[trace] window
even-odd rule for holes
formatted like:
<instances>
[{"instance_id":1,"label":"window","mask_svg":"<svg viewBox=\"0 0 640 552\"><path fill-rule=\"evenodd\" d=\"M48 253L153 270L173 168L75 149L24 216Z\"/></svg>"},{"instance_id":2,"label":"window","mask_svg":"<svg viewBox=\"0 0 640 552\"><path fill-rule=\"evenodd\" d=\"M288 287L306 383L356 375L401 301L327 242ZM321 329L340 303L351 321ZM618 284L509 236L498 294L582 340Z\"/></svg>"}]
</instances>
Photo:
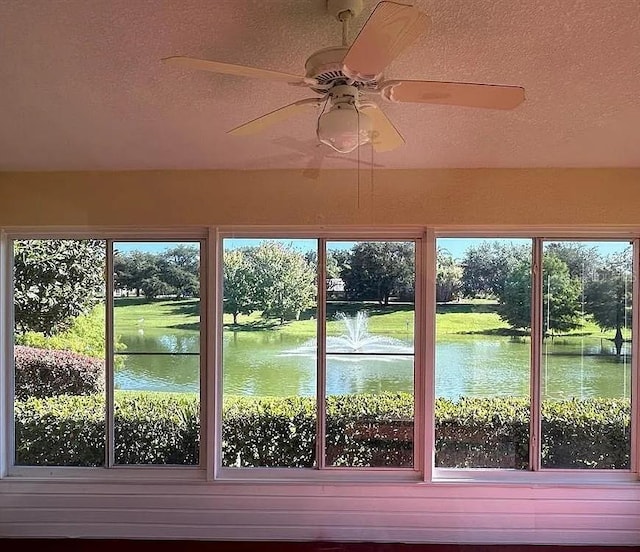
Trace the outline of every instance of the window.
<instances>
[{"instance_id":1,"label":"window","mask_svg":"<svg viewBox=\"0 0 640 552\"><path fill-rule=\"evenodd\" d=\"M437 240L436 277L435 466L455 468L504 468L527 469L529 465L529 429L531 344L530 337L531 311L531 240L450 238Z\"/></svg>"},{"instance_id":2,"label":"window","mask_svg":"<svg viewBox=\"0 0 640 552\"><path fill-rule=\"evenodd\" d=\"M553 481L564 476L586 482L593 471L608 480L638 479L637 369L636 363L638 240L611 235L483 235L423 233L419 230L298 232L250 231L240 236L217 229L218 241L210 243L205 232L9 234L6 267L11 267L5 304L12 305L1 330L12 337L5 365L9 365L9 474L48 473L137 474L171 470L179 478L233 478L354 479L438 482L448 478ZM217 251L217 258L206 260L209 249ZM207 312L213 312L213 324L207 325Z\"/></svg>"},{"instance_id":3,"label":"window","mask_svg":"<svg viewBox=\"0 0 640 552\"><path fill-rule=\"evenodd\" d=\"M14 334L13 421L14 465L29 467L110 467L139 464L157 464L177 466L199 466L200 460L201 328L200 317L201 241L194 239L141 241L77 238L30 238L13 240L13 305Z\"/></svg>"},{"instance_id":4,"label":"window","mask_svg":"<svg viewBox=\"0 0 640 552\"><path fill-rule=\"evenodd\" d=\"M326 466L412 468L414 464L414 404L415 246L414 242L363 241L352 244L332 241L326 243L327 289L325 304L325 341L324 348L326 441L325 446L325 462Z\"/></svg>"},{"instance_id":5,"label":"window","mask_svg":"<svg viewBox=\"0 0 640 552\"><path fill-rule=\"evenodd\" d=\"M222 374L223 388L221 457L223 467L296 468L414 468L414 409L415 241L329 241L322 239L233 238L223 239L223 291Z\"/></svg>"},{"instance_id":6,"label":"window","mask_svg":"<svg viewBox=\"0 0 640 552\"><path fill-rule=\"evenodd\" d=\"M105 430L106 426L104 384L105 332L105 298L106 244L105 240L53 239L26 239L13 241L13 312L15 343L14 348L14 463L23 466L103 466L105 462Z\"/></svg>"},{"instance_id":7,"label":"window","mask_svg":"<svg viewBox=\"0 0 640 552\"><path fill-rule=\"evenodd\" d=\"M602 469L630 469L631 330L632 288L632 248L629 243L620 241L594 242L544 241L542 280L542 301L541 446L543 468Z\"/></svg>"},{"instance_id":8,"label":"window","mask_svg":"<svg viewBox=\"0 0 640 552\"><path fill-rule=\"evenodd\" d=\"M631 427L632 371L633 246L626 240L557 240L454 237L437 239L436 281L435 468L511 468L534 471L595 469L624 471L632 469L632 438Z\"/></svg>"},{"instance_id":9,"label":"window","mask_svg":"<svg viewBox=\"0 0 640 552\"><path fill-rule=\"evenodd\" d=\"M199 463L200 345L200 244L196 242L131 242L119 241L114 244L113 326L114 379L114 460L116 464L160 464L195 465ZM149 415L154 419L150 427L142 421Z\"/></svg>"},{"instance_id":10,"label":"window","mask_svg":"<svg viewBox=\"0 0 640 552\"><path fill-rule=\"evenodd\" d=\"M223 364L222 465L226 467L313 467L316 463L316 410L315 399L317 382L315 337L317 325L317 287L316 282L317 244L315 240L268 239L224 239L223 244L223 290L224 312L222 345Z\"/></svg>"}]
</instances>

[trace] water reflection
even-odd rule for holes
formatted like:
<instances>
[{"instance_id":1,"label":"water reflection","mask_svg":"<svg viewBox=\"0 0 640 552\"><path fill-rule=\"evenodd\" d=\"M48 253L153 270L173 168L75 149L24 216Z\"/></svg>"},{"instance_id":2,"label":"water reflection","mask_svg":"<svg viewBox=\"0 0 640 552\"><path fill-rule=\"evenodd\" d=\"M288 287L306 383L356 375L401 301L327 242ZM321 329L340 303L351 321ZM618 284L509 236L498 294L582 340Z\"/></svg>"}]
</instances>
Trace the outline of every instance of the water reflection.
<instances>
[{"instance_id":1,"label":"water reflection","mask_svg":"<svg viewBox=\"0 0 640 552\"><path fill-rule=\"evenodd\" d=\"M436 350L436 396L449 398L506 396L525 397L529 395L530 339L475 335L439 337ZM311 396L316 395L316 373L315 350L299 355L290 352L309 345L308 338L288 336L279 332L225 332L223 338L223 385L225 394L284 396L290 395ZM629 355L615 356L612 344L605 339L593 338L559 339L545 341L543 348L543 399L605 397L629 397L631 364ZM331 394L413 390L413 361L411 355L396 357L379 357L352 355L327 355L327 392ZM138 389L195 392L199 389L199 356L163 355L123 355L124 365L116 368L116 387L123 389ZM195 353L199 351L198 332L179 330L174 334L123 335L129 351ZM625 351L631 351L625 343Z\"/></svg>"}]
</instances>

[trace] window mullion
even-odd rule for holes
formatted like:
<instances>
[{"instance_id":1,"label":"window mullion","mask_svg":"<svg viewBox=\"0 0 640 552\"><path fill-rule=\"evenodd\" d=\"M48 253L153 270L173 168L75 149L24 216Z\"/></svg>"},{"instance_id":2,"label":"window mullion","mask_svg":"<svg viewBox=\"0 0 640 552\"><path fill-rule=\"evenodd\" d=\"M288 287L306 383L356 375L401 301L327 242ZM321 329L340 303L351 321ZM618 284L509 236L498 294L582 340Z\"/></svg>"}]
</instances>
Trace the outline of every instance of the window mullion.
<instances>
[{"instance_id":1,"label":"window mullion","mask_svg":"<svg viewBox=\"0 0 640 552\"><path fill-rule=\"evenodd\" d=\"M539 238L534 238L532 250L531 321L531 363L530 386L530 414L529 469L533 471L539 471L541 466L541 397L540 393L542 337L543 320L542 291L543 241Z\"/></svg>"},{"instance_id":2,"label":"window mullion","mask_svg":"<svg viewBox=\"0 0 640 552\"><path fill-rule=\"evenodd\" d=\"M416 458L416 462L420 461L424 480L428 481L432 480L435 456L435 363L436 271L436 243L434 231L430 228L419 243L417 259L416 285L416 313L419 324L416 329L417 337L415 341L416 355L414 370L416 379L417 406L414 434L415 443L419 443L418 434L419 429L424 440L421 447L422 454Z\"/></svg>"},{"instance_id":3,"label":"window mullion","mask_svg":"<svg viewBox=\"0 0 640 552\"><path fill-rule=\"evenodd\" d=\"M13 405L14 401L14 386L13 382L15 369L13 358L13 309L10 307L13 303L13 242L9 239L4 231L0 231L0 366L4 366L5 370L0 370L0 427L8 429L0 432L0 478L6 476L15 459L15 430Z\"/></svg>"},{"instance_id":4,"label":"window mullion","mask_svg":"<svg viewBox=\"0 0 640 552\"><path fill-rule=\"evenodd\" d=\"M634 239L632 243L633 251L632 278L632 326L631 355L631 390L630 394L631 400L630 413L631 417L630 424L631 437L630 446L630 470L640 476L640 409L637 404L640 398L640 371L638 365L640 350L640 314L638 313L640 293L640 239Z\"/></svg>"},{"instance_id":5,"label":"window mullion","mask_svg":"<svg viewBox=\"0 0 640 552\"><path fill-rule=\"evenodd\" d=\"M204 343L204 352L201 346L201 396L200 415L203 422L200 429L201 449L204 455L207 479L212 480L217 478L222 464L222 426L223 414L222 410L223 398L221 345L223 337L223 323L222 288L223 284L222 265L222 248L217 229L209 228L207 240L201 246L200 279L205 284L201 286L201 329L200 334L201 344ZM204 465L201 458L200 465Z\"/></svg>"},{"instance_id":6,"label":"window mullion","mask_svg":"<svg viewBox=\"0 0 640 552\"><path fill-rule=\"evenodd\" d=\"M106 440L106 467L113 467L115 464L115 443L114 420L114 355L115 351L114 342L114 275L113 240L109 238L106 242L106 263L105 296L106 301L105 316L105 380L106 402L105 422Z\"/></svg>"},{"instance_id":7,"label":"window mullion","mask_svg":"<svg viewBox=\"0 0 640 552\"><path fill-rule=\"evenodd\" d=\"M326 450L326 337L326 252L326 239L319 238L317 248L317 347L316 355L317 359L316 368L317 381L316 398L316 465L318 469L323 469L326 464L325 454Z\"/></svg>"}]
</instances>

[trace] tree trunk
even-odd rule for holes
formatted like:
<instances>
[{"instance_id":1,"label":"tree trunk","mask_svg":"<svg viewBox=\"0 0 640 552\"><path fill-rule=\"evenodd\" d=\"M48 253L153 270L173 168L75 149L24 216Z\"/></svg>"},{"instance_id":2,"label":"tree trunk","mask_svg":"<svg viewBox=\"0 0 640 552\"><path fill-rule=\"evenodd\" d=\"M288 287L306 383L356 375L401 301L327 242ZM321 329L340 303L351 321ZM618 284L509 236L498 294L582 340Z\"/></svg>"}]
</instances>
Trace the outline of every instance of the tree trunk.
<instances>
[{"instance_id":1,"label":"tree trunk","mask_svg":"<svg viewBox=\"0 0 640 552\"><path fill-rule=\"evenodd\" d=\"M616 329L615 339L614 337L614 342L616 349L616 355L620 355L622 351L623 339L621 329L622 328L618 327Z\"/></svg>"}]
</instances>

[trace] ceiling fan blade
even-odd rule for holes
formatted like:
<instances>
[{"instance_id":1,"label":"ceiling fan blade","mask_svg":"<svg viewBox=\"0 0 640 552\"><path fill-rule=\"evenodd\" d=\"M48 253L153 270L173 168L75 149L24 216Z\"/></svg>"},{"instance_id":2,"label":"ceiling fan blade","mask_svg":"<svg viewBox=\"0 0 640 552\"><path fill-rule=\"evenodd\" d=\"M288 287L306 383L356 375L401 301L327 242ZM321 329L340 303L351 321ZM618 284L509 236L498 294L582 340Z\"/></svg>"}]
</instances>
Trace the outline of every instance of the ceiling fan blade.
<instances>
[{"instance_id":1,"label":"ceiling fan blade","mask_svg":"<svg viewBox=\"0 0 640 552\"><path fill-rule=\"evenodd\" d=\"M343 61L343 71L348 77L364 81L375 80L394 59L419 36L427 30L429 18L413 6L387 1L381 1L376 7L349 49Z\"/></svg>"},{"instance_id":2,"label":"ceiling fan blade","mask_svg":"<svg viewBox=\"0 0 640 552\"><path fill-rule=\"evenodd\" d=\"M166 57L161 61L174 65L186 68L247 77L257 78L287 82L291 84L308 84L308 79L305 77L272 70L257 68L214 61L181 56Z\"/></svg>"},{"instance_id":3,"label":"ceiling fan blade","mask_svg":"<svg viewBox=\"0 0 640 552\"><path fill-rule=\"evenodd\" d=\"M299 113L304 111L318 108L321 103L321 98L306 98L280 108L248 122L228 131L229 134L240 136L255 134L264 130L270 126L283 121Z\"/></svg>"},{"instance_id":4,"label":"ceiling fan blade","mask_svg":"<svg viewBox=\"0 0 640 552\"><path fill-rule=\"evenodd\" d=\"M425 103L507 110L515 108L525 100L525 91L523 87L500 85L450 82L399 80L394 80L381 83L380 87L383 98L395 102L402 102Z\"/></svg>"},{"instance_id":5,"label":"ceiling fan blade","mask_svg":"<svg viewBox=\"0 0 640 552\"><path fill-rule=\"evenodd\" d=\"M361 108L371 119L373 130L372 143L373 147L376 152L384 152L393 150L401 146L405 143L404 139L383 111L378 106L368 105Z\"/></svg>"}]
</instances>

